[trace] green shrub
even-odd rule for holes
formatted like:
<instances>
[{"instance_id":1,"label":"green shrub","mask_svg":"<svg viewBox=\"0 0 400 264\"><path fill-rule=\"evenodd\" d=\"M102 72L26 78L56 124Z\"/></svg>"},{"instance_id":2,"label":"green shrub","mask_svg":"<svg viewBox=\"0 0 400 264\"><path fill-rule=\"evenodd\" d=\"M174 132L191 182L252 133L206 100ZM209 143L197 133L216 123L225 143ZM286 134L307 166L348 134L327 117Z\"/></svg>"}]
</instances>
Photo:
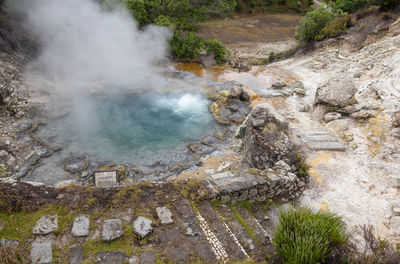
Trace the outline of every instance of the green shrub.
<instances>
[{"instance_id":1,"label":"green shrub","mask_svg":"<svg viewBox=\"0 0 400 264\"><path fill-rule=\"evenodd\" d=\"M329 257L333 250L344 246L348 241L349 236L347 232L344 224L341 218L335 214L321 211L315 212L308 208L303 208L299 209L291 209L281 212L278 225L273 238L273 244L278 255L283 259L284 263L296 264L303 263L312 264L323 263L326 258Z\"/></svg>"},{"instance_id":2,"label":"green shrub","mask_svg":"<svg viewBox=\"0 0 400 264\"><path fill-rule=\"evenodd\" d=\"M382 9L387 10L394 8L400 5L398 0L370 0L370 4L378 6L380 6Z\"/></svg>"},{"instance_id":3,"label":"green shrub","mask_svg":"<svg viewBox=\"0 0 400 264\"><path fill-rule=\"evenodd\" d=\"M175 31L175 32L171 41L173 51L175 52L178 57L183 58L189 58L193 59L199 55L204 45L204 41L193 33L192 32L186 33Z\"/></svg>"},{"instance_id":4,"label":"green shrub","mask_svg":"<svg viewBox=\"0 0 400 264\"><path fill-rule=\"evenodd\" d=\"M221 63L225 58L231 54L231 52L230 50L225 48L221 42L217 40L210 40L205 42L205 47L208 55L209 54L214 54L217 63Z\"/></svg>"},{"instance_id":5,"label":"green shrub","mask_svg":"<svg viewBox=\"0 0 400 264\"><path fill-rule=\"evenodd\" d=\"M352 21L352 17L349 15L345 16L336 18L331 21L321 32L321 34L325 37L336 37L338 36L347 29L348 25L351 25Z\"/></svg>"},{"instance_id":6,"label":"green shrub","mask_svg":"<svg viewBox=\"0 0 400 264\"><path fill-rule=\"evenodd\" d=\"M324 7L320 7L320 8L315 10L309 11L306 15L302 20L299 26L297 26L295 35L297 39L304 40L314 40L316 36L317 36L321 33L322 29L326 27L329 23L335 16L331 11Z\"/></svg>"},{"instance_id":7,"label":"green shrub","mask_svg":"<svg viewBox=\"0 0 400 264\"><path fill-rule=\"evenodd\" d=\"M330 6L331 5L334 12L342 11L343 12L351 13L355 11L359 10L367 6L369 0L336 0L336 2L330 2Z\"/></svg>"}]
</instances>

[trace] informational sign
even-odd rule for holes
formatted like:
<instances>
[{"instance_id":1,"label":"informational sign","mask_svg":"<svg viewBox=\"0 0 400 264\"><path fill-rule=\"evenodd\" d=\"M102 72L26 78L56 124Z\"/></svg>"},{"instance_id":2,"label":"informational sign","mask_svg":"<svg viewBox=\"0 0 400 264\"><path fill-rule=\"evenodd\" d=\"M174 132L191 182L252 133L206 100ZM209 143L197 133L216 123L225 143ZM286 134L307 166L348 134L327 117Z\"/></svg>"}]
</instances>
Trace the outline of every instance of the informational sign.
<instances>
[{"instance_id":1,"label":"informational sign","mask_svg":"<svg viewBox=\"0 0 400 264\"><path fill-rule=\"evenodd\" d=\"M94 183L96 187L101 188L114 187L118 185L118 171L114 170L109 170L111 171L96 171L94 174Z\"/></svg>"}]
</instances>

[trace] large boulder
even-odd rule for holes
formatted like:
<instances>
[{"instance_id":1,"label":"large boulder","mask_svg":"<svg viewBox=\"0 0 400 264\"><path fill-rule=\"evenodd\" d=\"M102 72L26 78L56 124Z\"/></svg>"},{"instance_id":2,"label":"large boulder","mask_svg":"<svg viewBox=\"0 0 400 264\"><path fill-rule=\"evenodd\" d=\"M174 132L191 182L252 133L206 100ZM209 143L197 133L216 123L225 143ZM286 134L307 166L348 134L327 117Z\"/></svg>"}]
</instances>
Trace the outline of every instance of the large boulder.
<instances>
[{"instance_id":1,"label":"large boulder","mask_svg":"<svg viewBox=\"0 0 400 264\"><path fill-rule=\"evenodd\" d=\"M208 89L205 94L208 99L213 101L210 106L210 111L216 120L218 122L222 124L239 124L244 121L247 115L250 111L250 107L248 106L251 100L251 96L245 90L241 84L237 82L233 81L221 83L216 84Z\"/></svg>"},{"instance_id":2,"label":"large boulder","mask_svg":"<svg viewBox=\"0 0 400 264\"><path fill-rule=\"evenodd\" d=\"M259 169L273 168L278 161L282 160L291 165L297 162L295 153L300 147L292 142L293 135L288 123L273 107L268 104L262 104L257 106L252 110L241 128L242 131L237 134L244 136L244 148L245 160L251 167Z\"/></svg>"},{"instance_id":3,"label":"large boulder","mask_svg":"<svg viewBox=\"0 0 400 264\"><path fill-rule=\"evenodd\" d=\"M315 96L314 105L324 105L329 106L335 108L339 108L343 107L357 103L355 96L357 89L353 83L349 79L345 78L333 78L324 83L318 87Z\"/></svg>"}]
</instances>

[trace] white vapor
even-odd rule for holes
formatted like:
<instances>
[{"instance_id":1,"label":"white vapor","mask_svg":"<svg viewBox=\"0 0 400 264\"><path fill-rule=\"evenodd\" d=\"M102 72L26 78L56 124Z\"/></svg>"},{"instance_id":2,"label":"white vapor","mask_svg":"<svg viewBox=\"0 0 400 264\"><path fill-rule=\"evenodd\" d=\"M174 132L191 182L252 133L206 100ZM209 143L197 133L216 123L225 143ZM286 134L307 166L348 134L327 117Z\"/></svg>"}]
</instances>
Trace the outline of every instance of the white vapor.
<instances>
[{"instance_id":1,"label":"white vapor","mask_svg":"<svg viewBox=\"0 0 400 264\"><path fill-rule=\"evenodd\" d=\"M8 8L26 16L28 27L38 38L41 45L39 57L33 62L34 69L38 70L47 77L57 80L57 87L78 92L83 88L99 82L122 86L126 85L139 88L155 88L158 84L156 63L165 59L168 51L168 40L171 33L165 28L154 26L149 26L143 30L139 30L136 23L130 14L125 10L118 10L111 12L104 12L99 3L89 0L8 0Z\"/></svg>"}]
</instances>

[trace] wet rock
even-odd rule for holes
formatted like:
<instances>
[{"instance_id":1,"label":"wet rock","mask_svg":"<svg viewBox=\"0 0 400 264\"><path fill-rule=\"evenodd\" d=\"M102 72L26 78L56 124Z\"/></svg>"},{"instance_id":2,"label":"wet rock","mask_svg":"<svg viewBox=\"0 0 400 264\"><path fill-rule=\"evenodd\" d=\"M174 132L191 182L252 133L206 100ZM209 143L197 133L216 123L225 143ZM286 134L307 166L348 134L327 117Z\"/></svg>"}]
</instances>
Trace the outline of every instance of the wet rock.
<instances>
[{"instance_id":1,"label":"wet rock","mask_svg":"<svg viewBox=\"0 0 400 264\"><path fill-rule=\"evenodd\" d=\"M149 234L152 230L152 225L151 227L152 221L142 216L140 216L135 220L134 225L134 232L139 235L143 238Z\"/></svg>"},{"instance_id":2,"label":"wet rock","mask_svg":"<svg viewBox=\"0 0 400 264\"><path fill-rule=\"evenodd\" d=\"M210 147L214 147L219 142L218 139L212 136L208 135L209 136L206 136L201 139L201 143L205 145Z\"/></svg>"},{"instance_id":3,"label":"wet rock","mask_svg":"<svg viewBox=\"0 0 400 264\"><path fill-rule=\"evenodd\" d=\"M68 264L79 264L83 263L83 250L81 246L79 246L72 248L70 251L70 258L68 260Z\"/></svg>"},{"instance_id":4,"label":"wet rock","mask_svg":"<svg viewBox=\"0 0 400 264\"><path fill-rule=\"evenodd\" d=\"M326 122L330 122L331 121L340 119L342 115L340 113L334 112L329 112L331 113L327 113L324 117L324 121Z\"/></svg>"},{"instance_id":5,"label":"wet rock","mask_svg":"<svg viewBox=\"0 0 400 264\"><path fill-rule=\"evenodd\" d=\"M38 235L45 235L53 232L58 229L58 219L57 215L49 216L50 215L47 215L43 216L37 221L35 226L33 229L33 234Z\"/></svg>"},{"instance_id":6,"label":"wet rock","mask_svg":"<svg viewBox=\"0 0 400 264\"><path fill-rule=\"evenodd\" d=\"M160 220L162 225L166 225L171 224L173 223L171 211L166 207L157 207L156 210L158 216Z\"/></svg>"},{"instance_id":7,"label":"wet rock","mask_svg":"<svg viewBox=\"0 0 400 264\"><path fill-rule=\"evenodd\" d=\"M101 251L103 252L98 252L96 255L96 263L101 264L124 264L127 258L125 254L125 253L118 251Z\"/></svg>"},{"instance_id":8,"label":"wet rock","mask_svg":"<svg viewBox=\"0 0 400 264\"><path fill-rule=\"evenodd\" d=\"M282 116L277 113L275 109L268 104L262 104L255 107L251 112L246 121L246 130L244 140L244 152L246 161L252 168L265 169L274 166L276 162L282 159L291 166L295 162L294 151L297 147L291 141L292 132L286 120ZM263 120L264 126L259 126L260 122L259 120Z\"/></svg>"},{"instance_id":9,"label":"wet rock","mask_svg":"<svg viewBox=\"0 0 400 264\"><path fill-rule=\"evenodd\" d=\"M64 170L65 170L71 173L74 173L82 171L88 168L89 164L89 161L88 156L84 155L81 156L77 155L72 155L64 160Z\"/></svg>"},{"instance_id":10,"label":"wet rock","mask_svg":"<svg viewBox=\"0 0 400 264\"><path fill-rule=\"evenodd\" d=\"M85 237L89 235L89 226L90 222L89 217L88 215L81 215L77 217L76 217L74 221L71 233L73 237Z\"/></svg>"},{"instance_id":11,"label":"wet rock","mask_svg":"<svg viewBox=\"0 0 400 264\"><path fill-rule=\"evenodd\" d=\"M335 107L345 107L345 106L357 103L355 96L357 89L353 83L349 79L345 78L333 78L318 87L315 96L314 105L318 105L318 104L330 106Z\"/></svg>"},{"instance_id":12,"label":"wet rock","mask_svg":"<svg viewBox=\"0 0 400 264\"><path fill-rule=\"evenodd\" d=\"M154 251L145 251L140 254L140 264L155 264L156 260L155 253Z\"/></svg>"},{"instance_id":13,"label":"wet rock","mask_svg":"<svg viewBox=\"0 0 400 264\"><path fill-rule=\"evenodd\" d=\"M31 248L30 254L31 262L35 264L47 264L52 263L52 243L51 241L41 242L37 240L32 243Z\"/></svg>"},{"instance_id":14,"label":"wet rock","mask_svg":"<svg viewBox=\"0 0 400 264\"><path fill-rule=\"evenodd\" d=\"M201 155L205 155L210 154L215 151L215 148L206 145L193 143L189 143L187 146L191 152L199 154Z\"/></svg>"},{"instance_id":15,"label":"wet rock","mask_svg":"<svg viewBox=\"0 0 400 264\"><path fill-rule=\"evenodd\" d=\"M111 241L116 239L122 236L123 234L121 220L119 219L108 219L110 220L105 220L103 224L102 236L102 240L105 241Z\"/></svg>"}]
</instances>

